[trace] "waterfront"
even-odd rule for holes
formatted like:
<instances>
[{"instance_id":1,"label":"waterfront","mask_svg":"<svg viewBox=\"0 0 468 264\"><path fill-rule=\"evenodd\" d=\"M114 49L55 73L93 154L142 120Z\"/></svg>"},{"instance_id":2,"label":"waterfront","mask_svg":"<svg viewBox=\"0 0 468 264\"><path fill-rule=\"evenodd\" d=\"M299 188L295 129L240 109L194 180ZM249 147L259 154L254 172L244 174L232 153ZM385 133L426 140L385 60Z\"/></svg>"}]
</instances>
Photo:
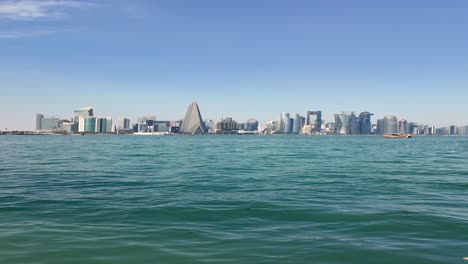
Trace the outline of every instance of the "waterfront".
<instances>
[{"instance_id":1,"label":"waterfront","mask_svg":"<svg viewBox=\"0 0 468 264\"><path fill-rule=\"evenodd\" d=\"M330 263L461 263L468 254L468 137L417 137L409 140L385 139L381 137L221 136L132 137L102 135L93 137L21 136L0 136L0 238L2 263Z\"/></svg>"}]
</instances>

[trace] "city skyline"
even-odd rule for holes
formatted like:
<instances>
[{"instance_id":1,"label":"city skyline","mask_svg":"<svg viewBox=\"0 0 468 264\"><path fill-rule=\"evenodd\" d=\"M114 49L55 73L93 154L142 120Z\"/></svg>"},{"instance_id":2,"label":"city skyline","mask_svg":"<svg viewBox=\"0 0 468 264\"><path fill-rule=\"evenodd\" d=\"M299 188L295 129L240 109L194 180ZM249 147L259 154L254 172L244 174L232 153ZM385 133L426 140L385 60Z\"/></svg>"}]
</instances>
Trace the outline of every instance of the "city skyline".
<instances>
[{"instance_id":1,"label":"city skyline","mask_svg":"<svg viewBox=\"0 0 468 264\"><path fill-rule=\"evenodd\" d=\"M293 5L287 1L237 1L233 2L205 1L198 3L187 1L32 1L0 1L0 129L33 130L35 114L40 113L49 117L70 118L70 110L89 105L96 106L98 116L137 118L143 115L154 115L166 120L183 119L187 103L196 100L202 107L203 118L219 121L224 115L239 120L258 119L263 126L268 120L276 120L279 113L305 113L312 110L321 110L327 123L334 120L334 114L349 111L374 113L373 122L387 115L440 127L468 124L468 75L468 34L466 30L468 6L466 0L443 3L436 1L394 1L385 4L372 1L298 1Z\"/></svg>"},{"instance_id":2,"label":"city skyline","mask_svg":"<svg viewBox=\"0 0 468 264\"><path fill-rule=\"evenodd\" d=\"M316 135L366 135L405 134L422 135L468 135L468 125L452 125L443 127L427 124L390 115L371 121L374 114L367 111L359 113L353 112L343 112L334 114L334 122L322 119L322 110L307 111L304 116L298 113L280 113L278 119L267 121L263 126L254 118L249 118L246 122L228 117L222 118L216 122L211 119L203 119L197 102L193 101L188 107L184 119L166 120L159 118L155 115L139 116L134 123L131 119L124 117L119 117L116 124L112 117L95 116L94 107L88 106L73 110L73 119L60 119L56 117L45 116L40 113L36 114L34 131L17 131L15 132L73 134L138 134L143 135L154 134L158 135L177 134L293 134Z\"/></svg>"}]
</instances>

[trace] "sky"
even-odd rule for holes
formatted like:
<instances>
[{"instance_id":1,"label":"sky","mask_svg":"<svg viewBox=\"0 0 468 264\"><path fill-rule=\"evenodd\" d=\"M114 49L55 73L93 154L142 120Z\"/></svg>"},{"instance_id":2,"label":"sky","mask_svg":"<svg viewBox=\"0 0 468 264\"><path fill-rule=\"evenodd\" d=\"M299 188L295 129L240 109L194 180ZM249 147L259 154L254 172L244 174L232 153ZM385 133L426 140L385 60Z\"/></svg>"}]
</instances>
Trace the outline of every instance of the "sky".
<instances>
[{"instance_id":1,"label":"sky","mask_svg":"<svg viewBox=\"0 0 468 264\"><path fill-rule=\"evenodd\" d=\"M169 0L165 1L73 0L0 0L0 129L34 130L36 113L63 118L72 118L74 109L92 105L97 116L128 117L135 121L137 116L156 115L161 121L183 118L187 107L193 100L198 102L204 119L220 120L223 115L244 123L248 118L256 118L261 122L278 119L281 112L305 114L309 110L322 110L326 122L333 121L333 114L343 111L369 111L375 114L373 122L389 114L412 121L439 126L468 124L468 1L404 0L383 1L365 0L198 0Z\"/></svg>"}]
</instances>

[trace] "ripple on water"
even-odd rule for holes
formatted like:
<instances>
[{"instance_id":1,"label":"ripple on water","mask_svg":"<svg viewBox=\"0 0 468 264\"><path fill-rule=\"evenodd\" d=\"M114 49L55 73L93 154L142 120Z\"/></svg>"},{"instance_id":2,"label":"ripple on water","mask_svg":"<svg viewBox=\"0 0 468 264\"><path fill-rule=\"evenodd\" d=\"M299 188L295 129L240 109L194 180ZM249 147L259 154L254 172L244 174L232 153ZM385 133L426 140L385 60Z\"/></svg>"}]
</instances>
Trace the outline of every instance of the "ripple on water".
<instances>
[{"instance_id":1,"label":"ripple on water","mask_svg":"<svg viewBox=\"0 0 468 264\"><path fill-rule=\"evenodd\" d=\"M378 137L262 137L253 136L147 137L114 136L64 137L22 137L0 136L0 243L0 255L3 263L225 263L460 263L467 254L468 242L468 162L468 137L417 137L410 140L388 140Z\"/></svg>"}]
</instances>

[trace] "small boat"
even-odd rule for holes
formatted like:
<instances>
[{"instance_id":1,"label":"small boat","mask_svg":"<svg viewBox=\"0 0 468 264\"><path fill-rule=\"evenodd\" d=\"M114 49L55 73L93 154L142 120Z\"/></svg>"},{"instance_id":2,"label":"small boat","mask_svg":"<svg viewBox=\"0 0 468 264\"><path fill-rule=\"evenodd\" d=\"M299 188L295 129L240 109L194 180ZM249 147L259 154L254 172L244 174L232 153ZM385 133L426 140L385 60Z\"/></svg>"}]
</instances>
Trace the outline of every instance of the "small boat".
<instances>
[{"instance_id":1,"label":"small boat","mask_svg":"<svg viewBox=\"0 0 468 264\"><path fill-rule=\"evenodd\" d=\"M390 133L382 135L386 138L410 138L413 136L410 134L405 134L393 133Z\"/></svg>"}]
</instances>

